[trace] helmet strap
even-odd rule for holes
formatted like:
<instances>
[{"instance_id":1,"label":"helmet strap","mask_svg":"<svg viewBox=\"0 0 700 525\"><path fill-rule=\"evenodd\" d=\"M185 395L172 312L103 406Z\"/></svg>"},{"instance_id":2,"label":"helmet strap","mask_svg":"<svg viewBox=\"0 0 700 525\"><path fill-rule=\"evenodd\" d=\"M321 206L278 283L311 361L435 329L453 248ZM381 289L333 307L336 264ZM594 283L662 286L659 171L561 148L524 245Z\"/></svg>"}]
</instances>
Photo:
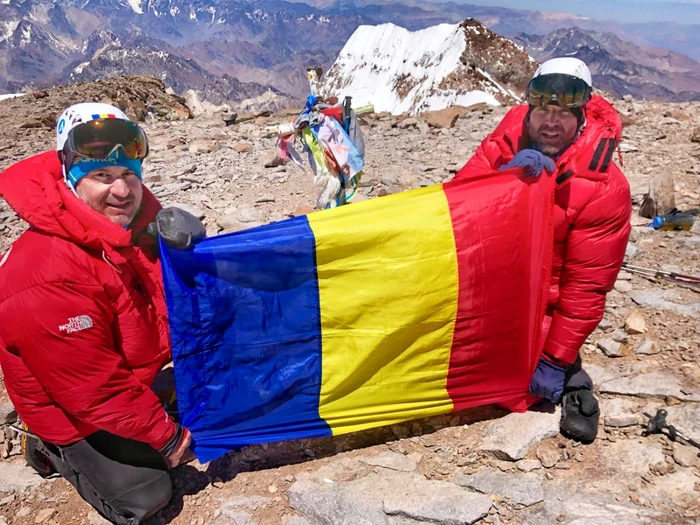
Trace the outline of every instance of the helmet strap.
<instances>
[{"instance_id":1,"label":"helmet strap","mask_svg":"<svg viewBox=\"0 0 700 525\"><path fill-rule=\"evenodd\" d=\"M63 180L67 188L77 197L78 197L76 190L72 183L68 178L66 169L65 164L62 163L62 168Z\"/></svg>"}]
</instances>

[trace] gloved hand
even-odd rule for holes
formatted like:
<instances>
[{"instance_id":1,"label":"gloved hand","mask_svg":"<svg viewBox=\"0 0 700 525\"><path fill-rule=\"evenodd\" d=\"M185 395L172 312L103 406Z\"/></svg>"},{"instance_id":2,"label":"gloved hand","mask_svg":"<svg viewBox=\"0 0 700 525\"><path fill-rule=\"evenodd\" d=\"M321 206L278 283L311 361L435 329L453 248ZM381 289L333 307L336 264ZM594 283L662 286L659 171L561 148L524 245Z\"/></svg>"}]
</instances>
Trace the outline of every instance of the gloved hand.
<instances>
[{"instance_id":1,"label":"gloved hand","mask_svg":"<svg viewBox=\"0 0 700 525\"><path fill-rule=\"evenodd\" d=\"M203 223L196 217L182 209L177 207L167 207L158 212L154 222L148 225L146 230L148 234L156 238L160 235L169 246L178 249L186 249L195 244L206 236L206 229Z\"/></svg>"},{"instance_id":2,"label":"gloved hand","mask_svg":"<svg viewBox=\"0 0 700 525\"><path fill-rule=\"evenodd\" d=\"M599 405L597 400L591 391L587 389L579 389L566 393L562 399L562 411L560 427L564 435L580 442L587 443L594 441L597 436L598 428L598 422L600 414Z\"/></svg>"},{"instance_id":3,"label":"gloved hand","mask_svg":"<svg viewBox=\"0 0 700 525\"><path fill-rule=\"evenodd\" d=\"M532 395L546 399L553 403L557 403L560 399L563 393L565 380L566 368L553 363L542 356L531 380L529 390Z\"/></svg>"},{"instance_id":4,"label":"gloved hand","mask_svg":"<svg viewBox=\"0 0 700 525\"><path fill-rule=\"evenodd\" d=\"M174 468L181 464L191 460L194 456L189 447L191 444L191 434L187 428L177 425L177 432L169 442L162 448L159 451L163 456L167 465L168 469Z\"/></svg>"},{"instance_id":5,"label":"gloved hand","mask_svg":"<svg viewBox=\"0 0 700 525\"><path fill-rule=\"evenodd\" d=\"M516 154L512 160L507 164L501 167L498 171L518 167L523 167L528 175L533 176L539 176L544 169L550 172L555 171L555 164L553 159L534 149L524 149Z\"/></svg>"}]
</instances>

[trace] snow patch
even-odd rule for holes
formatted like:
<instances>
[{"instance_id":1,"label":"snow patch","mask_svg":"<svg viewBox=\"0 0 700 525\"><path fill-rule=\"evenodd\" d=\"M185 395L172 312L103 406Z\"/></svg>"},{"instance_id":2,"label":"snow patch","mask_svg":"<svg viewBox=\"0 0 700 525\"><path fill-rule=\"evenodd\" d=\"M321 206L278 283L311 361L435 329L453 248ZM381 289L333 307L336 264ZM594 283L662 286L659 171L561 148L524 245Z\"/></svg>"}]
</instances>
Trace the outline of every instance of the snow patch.
<instances>
[{"instance_id":1,"label":"snow patch","mask_svg":"<svg viewBox=\"0 0 700 525\"><path fill-rule=\"evenodd\" d=\"M90 64L90 62L84 62L75 67L73 71L76 74L81 74L85 67L89 66Z\"/></svg>"},{"instance_id":2,"label":"snow patch","mask_svg":"<svg viewBox=\"0 0 700 525\"><path fill-rule=\"evenodd\" d=\"M22 31L21 38L19 44L19 48L23 48L30 43L31 43L31 26L27 25L26 25L22 27Z\"/></svg>"},{"instance_id":3,"label":"snow patch","mask_svg":"<svg viewBox=\"0 0 700 525\"><path fill-rule=\"evenodd\" d=\"M20 93L16 94L0 94L0 101L20 97L26 95L26 93Z\"/></svg>"},{"instance_id":4,"label":"snow patch","mask_svg":"<svg viewBox=\"0 0 700 525\"><path fill-rule=\"evenodd\" d=\"M1 42L9 38L13 35L19 24L19 21L5 21L0 23L0 42Z\"/></svg>"},{"instance_id":5,"label":"snow patch","mask_svg":"<svg viewBox=\"0 0 700 525\"><path fill-rule=\"evenodd\" d=\"M483 102L494 105L500 105L494 94L507 91L494 82L493 94L482 90L444 89L439 87L441 82L452 73L465 69L459 60L466 47L464 32L459 24L442 24L413 32L389 23L376 26L360 26L351 37L323 81L322 92L330 91L341 99L347 96L353 97L353 106L357 107L373 103L376 112L405 113L414 114L428 110L437 110L456 104L467 106Z\"/></svg>"},{"instance_id":6,"label":"snow patch","mask_svg":"<svg viewBox=\"0 0 700 525\"><path fill-rule=\"evenodd\" d=\"M130 6L135 13L139 14L143 14L143 11L141 7L142 0L127 0Z\"/></svg>"},{"instance_id":7,"label":"snow patch","mask_svg":"<svg viewBox=\"0 0 700 525\"><path fill-rule=\"evenodd\" d=\"M175 6L173 6L172 8L171 6L170 12L171 16L175 17L180 11L179 7Z\"/></svg>"}]
</instances>

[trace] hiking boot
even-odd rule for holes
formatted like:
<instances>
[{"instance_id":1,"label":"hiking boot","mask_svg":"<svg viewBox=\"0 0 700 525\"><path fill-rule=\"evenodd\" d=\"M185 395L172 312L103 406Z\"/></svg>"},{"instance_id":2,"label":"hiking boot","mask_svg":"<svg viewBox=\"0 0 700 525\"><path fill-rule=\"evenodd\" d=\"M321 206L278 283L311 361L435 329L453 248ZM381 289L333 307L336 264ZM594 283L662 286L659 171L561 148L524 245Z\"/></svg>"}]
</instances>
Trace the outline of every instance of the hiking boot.
<instances>
[{"instance_id":1,"label":"hiking boot","mask_svg":"<svg viewBox=\"0 0 700 525\"><path fill-rule=\"evenodd\" d=\"M562 399L562 415L560 425L561 433L565 436L583 443L590 443L594 441L597 436L600 412L598 402L592 392L587 389L578 389L565 394Z\"/></svg>"},{"instance_id":2,"label":"hiking boot","mask_svg":"<svg viewBox=\"0 0 700 525\"><path fill-rule=\"evenodd\" d=\"M43 478L47 478L57 473L48 456L42 450L38 438L32 437L25 434L21 434L21 446L22 454L26 461L27 465L31 467ZM22 427L26 432L30 432L29 428L23 423Z\"/></svg>"}]
</instances>

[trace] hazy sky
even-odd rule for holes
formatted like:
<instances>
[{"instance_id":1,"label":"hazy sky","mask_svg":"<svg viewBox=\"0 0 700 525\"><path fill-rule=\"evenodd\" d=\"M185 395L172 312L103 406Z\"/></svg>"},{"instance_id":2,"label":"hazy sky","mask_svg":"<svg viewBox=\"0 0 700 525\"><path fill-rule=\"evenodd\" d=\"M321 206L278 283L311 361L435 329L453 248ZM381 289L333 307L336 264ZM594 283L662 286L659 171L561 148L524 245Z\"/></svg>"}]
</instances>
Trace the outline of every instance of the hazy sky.
<instances>
[{"instance_id":1,"label":"hazy sky","mask_svg":"<svg viewBox=\"0 0 700 525\"><path fill-rule=\"evenodd\" d=\"M700 24L700 0L671 1L661 0L570 0L564 1L542 0L453 0L459 3L507 7L517 9L530 9L539 11L558 12L567 12L599 19L612 20L620 22L639 22L672 21L685 24Z\"/></svg>"}]
</instances>

